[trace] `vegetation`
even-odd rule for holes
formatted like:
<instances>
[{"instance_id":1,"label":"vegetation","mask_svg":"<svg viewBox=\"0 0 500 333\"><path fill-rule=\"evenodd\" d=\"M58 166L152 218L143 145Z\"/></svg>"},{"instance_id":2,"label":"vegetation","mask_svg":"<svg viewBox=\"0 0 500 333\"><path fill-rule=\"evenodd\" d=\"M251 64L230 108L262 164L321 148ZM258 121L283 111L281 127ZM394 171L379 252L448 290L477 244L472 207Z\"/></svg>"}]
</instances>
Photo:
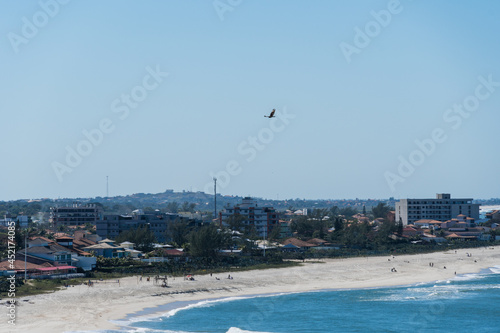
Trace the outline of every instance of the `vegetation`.
<instances>
[{"instance_id":1,"label":"vegetation","mask_svg":"<svg viewBox=\"0 0 500 333\"><path fill-rule=\"evenodd\" d=\"M204 227L192 232L189 236L189 250L191 255L195 257L208 258L216 258L218 254L218 251L225 248L231 244L231 239L229 234L224 232L219 232L216 227L212 225L213 226Z\"/></svg>"},{"instance_id":2,"label":"vegetation","mask_svg":"<svg viewBox=\"0 0 500 333\"><path fill-rule=\"evenodd\" d=\"M135 244L135 248L143 252L151 252L154 248L153 244L156 242L156 237L153 231L151 231L147 225L144 226L140 226L136 229L131 229L127 231L122 232L116 238L116 242L120 243L127 241L131 242Z\"/></svg>"},{"instance_id":3,"label":"vegetation","mask_svg":"<svg viewBox=\"0 0 500 333\"><path fill-rule=\"evenodd\" d=\"M13 201L12 201L7 202L0 202L0 216L3 218L6 214L10 214L13 216L23 215L28 216L36 216L40 212L48 211L49 207L49 203L45 202L44 203L38 202Z\"/></svg>"},{"instance_id":4,"label":"vegetation","mask_svg":"<svg viewBox=\"0 0 500 333\"><path fill-rule=\"evenodd\" d=\"M25 284L22 279L16 279L16 297L20 297L34 295L43 293L52 292L61 288L65 284L69 283L68 279L64 281L60 279L48 280L30 280ZM0 296L5 297L9 293L3 287L8 281L2 278L0 281L0 285L2 286L0 290Z\"/></svg>"},{"instance_id":5,"label":"vegetation","mask_svg":"<svg viewBox=\"0 0 500 333\"><path fill-rule=\"evenodd\" d=\"M352 207L349 206L339 209L339 215L342 215L346 217L351 217L359 212L358 211L358 210Z\"/></svg>"},{"instance_id":6,"label":"vegetation","mask_svg":"<svg viewBox=\"0 0 500 333\"><path fill-rule=\"evenodd\" d=\"M372 213L374 218L384 218L384 220L387 216L387 215L391 209L386 203L382 203L382 202L377 205L378 206L372 207Z\"/></svg>"},{"instance_id":7,"label":"vegetation","mask_svg":"<svg viewBox=\"0 0 500 333\"><path fill-rule=\"evenodd\" d=\"M193 227L189 227L188 222L178 219L173 222L168 224L166 232L166 238L171 245L178 247L183 247L188 241L188 237L189 233L193 230Z\"/></svg>"}]
</instances>

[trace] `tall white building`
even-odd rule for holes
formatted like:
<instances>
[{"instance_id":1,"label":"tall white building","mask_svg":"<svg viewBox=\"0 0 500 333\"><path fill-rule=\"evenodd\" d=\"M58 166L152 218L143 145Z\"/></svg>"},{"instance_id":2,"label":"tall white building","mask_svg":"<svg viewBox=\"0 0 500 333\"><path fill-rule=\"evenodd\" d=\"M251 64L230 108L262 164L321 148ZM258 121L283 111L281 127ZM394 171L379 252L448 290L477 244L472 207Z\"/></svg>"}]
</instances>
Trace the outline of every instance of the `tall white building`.
<instances>
[{"instance_id":1,"label":"tall white building","mask_svg":"<svg viewBox=\"0 0 500 333\"><path fill-rule=\"evenodd\" d=\"M242 203L233 207L228 207L219 213L220 223L226 225L229 217L237 215L242 216L245 218L243 222L244 225L255 227L256 232L259 237L267 237L274 227L279 227L279 214L273 207L267 206L258 206L255 200L249 197L244 197Z\"/></svg>"},{"instance_id":2,"label":"tall white building","mask_svg":"<svg viewBox=\"0 0 500 333\"><path fill-rule=\"evenodd\" d=\"M443 222L455 218L459 215L462 214L475 219L479 219L479 204L472 204L473 198L451 198L450 194L441 193L443 194L436 194L436 199L402 199L395 203L395 221L398 222L401 218L403 225L412 224L416 221L423 219L437 220Z\"/></svg>"}]
</instances>

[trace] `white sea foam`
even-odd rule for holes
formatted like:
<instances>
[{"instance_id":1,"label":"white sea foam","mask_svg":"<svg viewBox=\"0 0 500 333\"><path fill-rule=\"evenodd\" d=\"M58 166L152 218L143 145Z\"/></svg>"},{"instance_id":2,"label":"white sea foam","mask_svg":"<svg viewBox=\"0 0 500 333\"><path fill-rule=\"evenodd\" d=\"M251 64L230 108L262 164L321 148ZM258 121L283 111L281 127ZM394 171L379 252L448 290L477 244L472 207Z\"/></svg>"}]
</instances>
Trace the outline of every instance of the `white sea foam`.
<instances>
[{"instance_id":1,"label":"white sea foam","mask_svg":"<svg viewBox=\"0 0 500 333\"><path fill-rule=\"evenodd\" d=\"M197 308L211 307L217 303L227 302L232 300L245 299L242 297L231 297L227 298L212 300L205 300L190 304L186 306L173 309L167 312L146 315L140 316L134 316L127 319L121 320L112 320L111 322L119 326L126 327L138 322L153 321L163 320L163 318L167 318L171 317L175 315L180 311L192 309Z\"/></svg>"},{"instance_id":2,"label":"white sea foam","mask_svg":"<svg viewBox=\"0 0 500 333\"><path fill-rule=\"evenodd\" d=\"M500 274L500 266L492 266L494 267L490 267L489 269L491 273L496 274Z\"/></svg>"},{"instance_id":3,"label":"white sea foam","mask_svg":"<svg viewBox=\"0 0 500 333\"><path fill-rule=\"evenodd\" d=\"M195 308L200 308L209 307L213 306L217 304L228 302L255 298L268 297L272 297L276 296L285 295L285 293L278 293L280 294L262 295L244 296L232 297L210 300L201 301L197 303L190 304L184 307L173 309L161 315L161 317L167 318L176 315L180 311L187 310Z\"/></svg>"},{"instance_id":4,"label":"white sea foam","mask_svg":"<svg viewBox=\"0 0 500 333\"><path fill-rule=\"evenodd\" d=\"M480 213L492 212L492 211L496 210L500 210L500 205L487 205L483 206L480 206Z\"/></svg>"},{"instance_id":5,"label":"white sea foam","mask_svg":"<svg viewBox=\"0 0 500 333\"><path fill-rule=\"evenodd\" d=\"M239 328L235 327L231 327L226 333L269 333L267 332L257 331L253 331L243 330Z\"/></svg>"},{"instance_id":6,"label":"white sea foam","mask_svg":"<svg viewBox=\"0 0 500 333\"><path fill-rule=\"evenodd\" d=\"M107 330L85 331L66 331L63 333L108 333L113 332L113 333L117 332L122 333L190 333L188 332L179 331L165 330L160 330L149 328L130 328L126 327L128 328L123 328L119 330Z\"/></svg>"},{"instance_id":7,"label":"white sea foam","mask_svg":"<svg viewBox=\"0 0 500 333\"><path fill-rule=\"evenodd\" d=\"M454 299L466 297L464 292L473 292L490 289L500 289L500 285L478 284L467 284L461 285L453 284L451 280L446 280L428 287L419 286L396 290L389 294L380 295L373 298L369 297L362 301L385 301L394 302L417 301L442 300L455 298ZM463 281L468 280L477 279L477 277L465 277Z\"/></svg>"},{"instance_id":8,"label":"white sea foam","mask_svg":"<svg viewBox=\"0 0 500 333\"><path fill-rule=\"evenodd\" d=\"M221 303L247 299L266 297L271 297L289 294L293 293L275 293L277 294L253 295L247 296L231 297L216 299L205 300L194 303L188 304L187 306L176 308L166 312L146 315L140 316L135 316L120 320L113 320L109 322L113 322L112 323L121 327L127 328L137 322L154 321L162 320L176 315L178 312L191 309L200 308L211 307ZM157 331L160 332L171 332L169 331Z\"/></svg>"},{"instance_id":9,"label":"white sea foam","mask_svg":"<svg viewBox=\"0 0 500 333\"><path fill-rule=\"evenodd\" d=\"M453 280L458 281L462 281L479 280L483 279L488 275L481 273L467 273L469 274L464 274L458 275L453 278Z\"/></svg>"}]
</instances>

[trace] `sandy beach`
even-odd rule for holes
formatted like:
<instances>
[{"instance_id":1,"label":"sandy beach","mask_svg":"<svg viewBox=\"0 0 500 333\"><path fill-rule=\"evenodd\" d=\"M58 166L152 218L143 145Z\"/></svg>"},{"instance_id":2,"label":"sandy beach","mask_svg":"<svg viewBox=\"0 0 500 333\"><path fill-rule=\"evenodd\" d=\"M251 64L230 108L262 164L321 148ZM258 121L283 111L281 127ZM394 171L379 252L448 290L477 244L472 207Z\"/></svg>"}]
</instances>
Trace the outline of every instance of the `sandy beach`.
<instances>
[{"instance_id":1,"label":"sandy beach","mask_svg":"<svg viewBox=\"0 0 500 333\"><path fill-rule=\"evenodd\" d=\"M167 289L138 276L96 284L92 287L82 285L71 287L49 294L28 297L18 299L16 326L8 325L6 317L7 309L2 300L3 312L0 332L31 332L35 333L109 329L118 328L110 321L120 319L144 309L179 301L191 301L259 294L301 292L326 289L348 289L405 285L451 279L457 274L476 273L485 268L500 265L500 248L485 247L435 253L399 256L367 257L343 259L327 259L311 262L307 261L298 267L223 273L217 274L196 275L194 282L180 278L169 278ZM234 279L227 279L229 273Z\"/></svg>"}]
</instances>

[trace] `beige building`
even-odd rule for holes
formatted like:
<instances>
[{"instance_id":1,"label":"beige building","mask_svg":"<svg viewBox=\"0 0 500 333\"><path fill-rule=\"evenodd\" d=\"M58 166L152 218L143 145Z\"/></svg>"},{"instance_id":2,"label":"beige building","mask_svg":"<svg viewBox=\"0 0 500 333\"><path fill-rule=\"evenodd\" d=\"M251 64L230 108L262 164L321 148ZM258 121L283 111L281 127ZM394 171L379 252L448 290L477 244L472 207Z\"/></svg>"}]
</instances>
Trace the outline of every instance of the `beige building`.
<instances>
[{"instance_id":1,"label":"beige building","mask_svg":"<svg viewBox=\"0 0 500 333\"><path fill-rule=\"evenodd\" d=\"M424 219L435 220L443 222L456 218L461 214L465 215L476 220L479 219L479 204L472 204L473 198L451 198L450 194L441 193L443 194L437 194L435 199L402 199L396 202L395 217L395 221L398 222L401 218L403 225L414 224L416 221Z\"/></svg>"}]
</instances>

